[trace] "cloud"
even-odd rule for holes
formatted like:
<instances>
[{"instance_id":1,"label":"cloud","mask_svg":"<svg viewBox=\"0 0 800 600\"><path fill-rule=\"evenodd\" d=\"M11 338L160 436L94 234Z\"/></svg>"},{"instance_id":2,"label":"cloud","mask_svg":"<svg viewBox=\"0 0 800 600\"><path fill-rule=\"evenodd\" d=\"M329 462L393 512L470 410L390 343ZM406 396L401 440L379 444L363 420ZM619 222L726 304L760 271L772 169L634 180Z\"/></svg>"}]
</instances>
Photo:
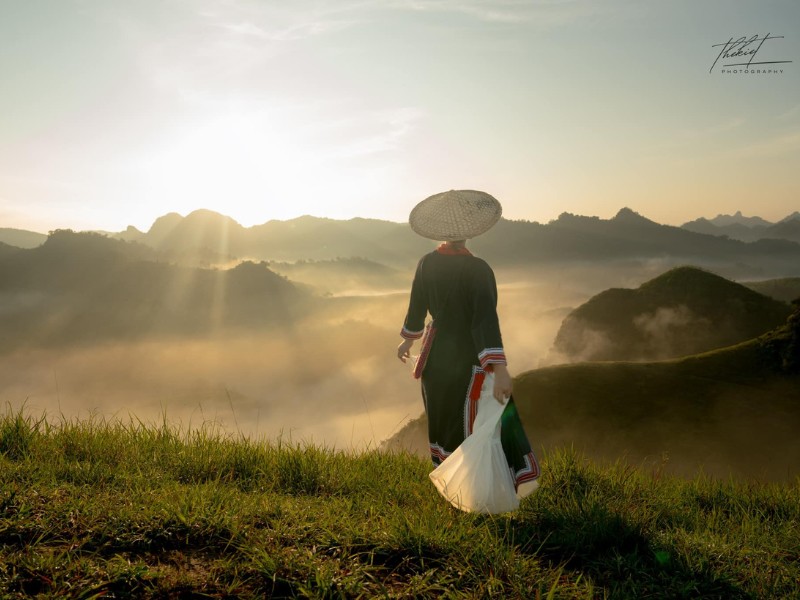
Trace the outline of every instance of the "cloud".
<instances>
[{"instance_id":1,"label":"cloud","mask_svg":"<svg viewBox=\"0 0 800 600\"><path fill-rule=\"evenodd\" d=\"M235 35L249 36L253 36L261 38L269 38L270 36L267 31L260 27L248 22L243 22L241 23L225 23L217 25L221 28Z\"/></svg>"},{"instance_id":2,"label":"cloud","mask_svg":"<svg viewBox=\"0 0 800 600\"><path fill-rule=\"evenodd\" d=\"M794 105L794 106L777 116L776 118L782 120L786 120L793 119L800 116L800 103Z\"/></svg>"},{"instance_id":3,"label":"cloud","mask_svg":"<svg viewBox=\"0 0 800 600\"><path fill-rule=\"evenodd\" d=\"M403 140L416 126L426 113L415 107L400 107L398 108L377 110L364 114L339 120L325 127L337 131L342 140L342 144L332 147L329 156L336 158L355 158L393 150L401 146Z\"/></svg>"},{"instance_id":4,"label":"cloud","mask_svg":"<svg viewBox=\"0 0 800 600\"><path fill-rule=\"evenodd\" d=\"M291 24L275 29L269 30L251 22L229 23L220 23L215 25L225 32L237 37L251 37L270 42L285 42L301 40L311 37L322 35L344 29L353 25L358 21L350 20L311 20Z\"/></svg>"},{"instance_id":5,"label":"cloud","mask_svg":"<svg viewBox=\"0 0 800 600\"><path fill-rule=\"evenodd\" d=\"M482 22L513 25L518 24L534 24L540 26L556 26L574 22L598 14L616 10L608 3L595 3L579 0L548 0L532 2L523 0L388 0L382 3L386 8L419 12L460 14Z\"/></svg>"},{"instance_id":6,"label":"cloud","mask_svg":"<svg viewBox=\"0 0 800 600\"><path fill-rule=\"evenodd\" d=\"M785 156L800 151L800 130L795 130L763 139L753 143L738 148L731 151L732 156L740 158L757 158L781 156Z\"/></svg>"},{"instance_id":7,"label":"cloud","mask_svg":"<svg viewBox=\"0 0 800 600\"><path fill-rule=\"evenodd\" d=\"M701 128L687 129L682 130L680 134L686 141L695 141L698 139L713 137L739 128L746 123L744 118L737 116L718 123Z\"/></svg>"}]
</instances>

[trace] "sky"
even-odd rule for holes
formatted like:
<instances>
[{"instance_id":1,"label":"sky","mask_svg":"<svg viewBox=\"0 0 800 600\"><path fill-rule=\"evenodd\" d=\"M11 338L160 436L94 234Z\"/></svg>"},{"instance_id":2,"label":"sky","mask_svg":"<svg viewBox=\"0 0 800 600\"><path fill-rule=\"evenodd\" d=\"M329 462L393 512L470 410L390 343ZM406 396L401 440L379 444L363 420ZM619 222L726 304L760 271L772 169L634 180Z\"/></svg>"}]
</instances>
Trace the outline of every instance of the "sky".
<instances>
[{"instance_id":1,"label":"sky","mask_svg":"<svg viewBox=\"0 0 800 600\"><path fill-rule=\"evenodd\" d=\"M501 200L506 218L546 222L565 212L609 218L626 206L655 221L671 224L738 211L775 221L800 208L800 2L788 1L512 0L128 0L0 0L0 226L43 231L62 228L120 231L131 225L146 231L159 215L205 208L227 214L246 226L307 214L338 219L360 217L405 221L411 208L424 197L449 189L482 189ZM757 49L743 58L719 58L724 43L742 38L741 51ZM722 65L749 60L763 64L727 68Z\"/></svg>"}]
</instances>

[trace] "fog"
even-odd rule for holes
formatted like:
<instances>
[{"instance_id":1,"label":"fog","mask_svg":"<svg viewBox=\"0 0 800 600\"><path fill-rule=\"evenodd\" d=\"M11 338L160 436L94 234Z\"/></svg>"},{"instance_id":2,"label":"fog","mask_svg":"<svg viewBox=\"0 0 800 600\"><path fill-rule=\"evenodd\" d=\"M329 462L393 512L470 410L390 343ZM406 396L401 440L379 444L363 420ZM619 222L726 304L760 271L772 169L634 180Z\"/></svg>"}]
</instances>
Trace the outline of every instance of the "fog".
<instances>
[{"instance_id":1,"label":"fog","mask_svg":"<svg viewBox=\"0 0 800 600\"><path fill-rule=\"evenodd\" d=\"M318 295L303 317L284 324L201 334L182 331L168 335L147 334L134 339L33 345L4 352L0 361L0 403L15 411L24 406L28 414L46 414L52 422L91 416L159 424L164 421L187 430L215 423L223 432L258 439L310 442L333 448L375 448L423 413L419 382L411 377L411 363L403 365L396 357L412 274L393 272L371 278L363 272L331 290L330 273L316 279L311 269L306 269L304 283ZM672 265L637 261L604 266L581 264L496 270L499 295L498 312L512 375L565 361L550 349L566 314L608 287L637 287ZM694 323L695 316L677 307L641 316L637 324L656 344L670 345L670 331ZM559 418L534 442L550 446L590 440L578 423ZM605 458L626 454L641 432L630 430L617 441L607 439L596 444ZM690 461L690 451L678 452L684 436L663 440L675 459ZM713 423L702 424L702 435L731 438L731 431L713 431ZM586 427L602 438L606 421L593 419ZM641 441L649 456L659 456L652 436ZM585 390L587 406L597 404L590 390ZM563 399L547 400L555 408ZM406 281L405 289L398 291L398 282ZM545 424L534 421L534 429Z\"/></svg>"},{"instance_id":2,"label":"fog","mask_svg":"<svg viewBox=\"0 0 800 600\"><path fill-rule=\"evenodd\" d=\"M46 414L54 420L97 416L125 421L132 419L155 424L165 420L183 428L195 428L210 421L230 433L252 437L317 443L336 448L374 448L423 411L418 381L411 377L411 363L402 364L395 355L409 294L376 284L322 299L312 312L288 328L212 335L151 336L131 341L112 340L101 343L62 344L57 347L31 347L6 353L0 363L0 403L16 411L22 406L31 414ZM547 354L563 316L592 292L546 279L545 274L504 282L498 273L500 319L511 370L516 373L538 367ZM413 274L405 274L409 286Z\"/></svg>"},{"instance_id":3,"label":"fog","mask_svg":"<svg viewBox=\"0 0 800 600\"><path fill-rule=\"evenodd\" d=\"M131 418L157 423L164 419L188 429L211 421L228 431L250 436L311 441L337 447L375 445L405 418L419 413L414 398L401 392L408 374L388 360L391 337L383 330L356 322L346 325L303 329L303 338L288 335L224 337L206 340L145 341L64 349L31 350L7 356L0 367L0 400L17 406L24 403L28 412L78 417L94 414L125 420Z\"/></svg>"},{"instance_id":4,"label":"fog","mask_svg":"<svg viewBox=\"0 0 800 600\"><path fill-rule=\"evenodd\" d=\"M715 324L708 319L697 315L685 305L681 305L674 307L661 307L653 311L636 316L633 321L637 329L643 333L647 344L647 355L655 360L670 358L680 355L680 351L695 340L700 341L710 335Z\"/></svg>"}]
</instances>

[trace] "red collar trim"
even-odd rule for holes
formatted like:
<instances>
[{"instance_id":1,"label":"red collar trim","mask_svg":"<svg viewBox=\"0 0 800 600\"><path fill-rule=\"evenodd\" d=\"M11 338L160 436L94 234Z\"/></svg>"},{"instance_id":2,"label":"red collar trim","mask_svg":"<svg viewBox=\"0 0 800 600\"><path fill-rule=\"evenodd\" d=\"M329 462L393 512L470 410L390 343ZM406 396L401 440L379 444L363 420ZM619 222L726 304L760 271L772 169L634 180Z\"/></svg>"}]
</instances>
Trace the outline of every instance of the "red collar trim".
<instances>
[{"instance_id":1,"label":"red collar trim","mask_svg":"<svg viewBox=\"0 0 800 600\"><path fill-rule=\"evenodd\" d=\"M461 255L472 256L472 253L465 247L453 247L445 242L436 247L436 252L445 255Z\"/></svg>"}]
</instances>

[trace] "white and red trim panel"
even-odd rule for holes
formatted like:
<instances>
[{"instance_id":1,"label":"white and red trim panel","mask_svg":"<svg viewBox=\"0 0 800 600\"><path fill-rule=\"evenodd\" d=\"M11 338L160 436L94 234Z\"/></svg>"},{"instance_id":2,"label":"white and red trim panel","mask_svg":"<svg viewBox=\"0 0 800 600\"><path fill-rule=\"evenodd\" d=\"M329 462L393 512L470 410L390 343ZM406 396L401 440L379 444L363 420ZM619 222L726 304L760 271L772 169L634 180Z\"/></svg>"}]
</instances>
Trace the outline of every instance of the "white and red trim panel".
<instances>
[{"instance_id":1,"label":"white and red trim panel","mask_svg":"<svg viewBox=\"0 0 800 600\"><path fill-rule=\"evenodd\" d=\"M452 452L447 451L439 445L435 443L430 443L430 449L432 461L435 466L437 466L443 462Z\"/></svg>"},{"instance_id":2,"label":"white and red trim panel","mask_svg":"<svg viewBox=\"0 0 800 600\"><path fill-rule=\"evenodd\" d=\"M512 474L515 481L515 489L519 487L520 484L537 479L540 475L541 471L537 460L532 450L524 457L525 467Z\"/></svg>"},{"instance_id":3,"label":"white and red trim panel","mask_svg":"<svg viewBox=\"0 0 800 600\"><path fill-rule=\"evenodd\" d=\"M471 378L467 390L463 412L464 426L464 436L465 438L472 434L474 422L477 415L479 400L482 388L486 375L482 368L473 365Z\"/></svg>"},{"instance_id":4,"label":"white and red trim panel","mask_svg":"<svg viewBox=\"0 0 800 600\"><path fill-rule=\"evenodd\" d=\"M423 335L425 329L418 331L410 331L404 326L400 333L401 337L408 340L415 340L420 339Z\"/></svg>"},{"instance_id":5,"label":"white and red trim panel","mask_svg":"<svg viewBox=\"0 0 800 600\"><path fill-rule=\"evenodd\" d=\"M506 365L507 363L506 357L503 348L486 348L477 355L482 368L486 369L488 365L495 364L501 364Z\"/></svg>"}]
</instances>

